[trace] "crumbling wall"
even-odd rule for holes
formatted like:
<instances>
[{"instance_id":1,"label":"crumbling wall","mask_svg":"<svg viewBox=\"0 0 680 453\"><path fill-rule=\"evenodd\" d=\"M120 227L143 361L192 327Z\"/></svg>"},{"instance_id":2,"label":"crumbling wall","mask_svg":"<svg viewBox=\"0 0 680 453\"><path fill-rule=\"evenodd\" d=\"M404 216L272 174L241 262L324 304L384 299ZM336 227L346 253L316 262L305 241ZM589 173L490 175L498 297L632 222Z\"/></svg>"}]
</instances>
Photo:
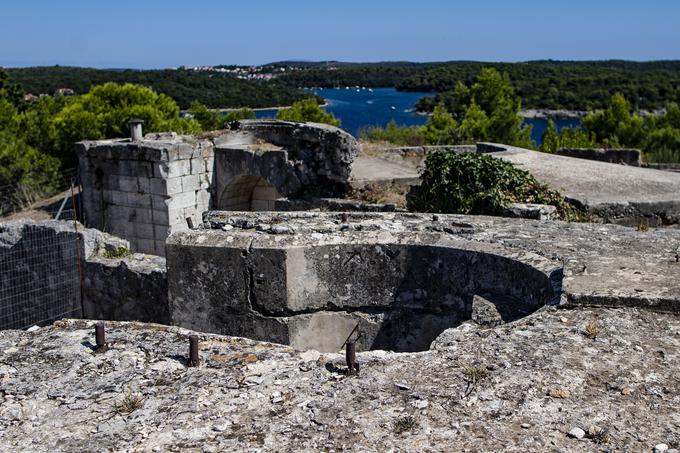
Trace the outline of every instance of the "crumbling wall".
<instances>
[{"instance_id":1,"label":"crumbling wall","mask_svg":"<svg viewBox=\"0 0 680 453\"><path fill-rule=\"evenodd\" d=\"M112 259L99 256L90 257L86 262L84 268L83 301L83 318L109 320L131 320L166 324L170 323L167 293L167 277L164 258L151 255L135 254L121 259Z\"/></svg>"},{"instance_id":2,"label":"crumbling wall","mask_svg":"<svg viewBox=\"0 0 680 453\"><path fill-rule=\"evenodd\" d=\"M337 128L319 124L253 120L233 123L231 132L216 139L215 158L215 182L213 190L216 208L227 210L275 210L275 199L281 197L299 198L305 196L343 196L348 190L351 167L360 147L352 136Z\"/></svg>"},{"instance_id":3,"label":"crumbling wall","mask_svg":"<svg viewBox=\"0 0 680 453\"><path fill-rule=\"evenodd\" d=\"M470 319L474 295L482 295L490 300L519 300L514 316L523 316L555 298L557 293L551 278L555 268L553 264L534 256L530 259L510 255L500 247L451 241L446 234L378 233L368 225L366 232L341 230L310 214L271 214L266 218L236 215L220 220L220 213L209 213L207 226L216 229L182 232L169 236L167 250L171 319L173 324L198 330L290 344L295 347L332 351L338 350L356 324L361 330L360 347L404 351L424 350L439 333ZM300 226L311 230L299 231Z\"/></svg>"},{"instance_id":4,"label":"crumbling wall","mask_svg":"<svg viewBox=\"0 0 680 453\"><path fill-rule=\"evenodd\" d=\"M165 251L165 238L173 231L187 229L186 217L198 223L202 213L210 206L210 187L213 165L213 142L170 134L148 134L143 141L115 140L77 143L76 150L78 155L82 188L83 214L86 225L126 239L134 251L164 256Z\"/></svg>"},{"instance_id":5,"label":"crumbling wall","mask_svg":"<svg viewBox=\"0 0 680 453\"><path fill-rule=\"evenodd\" d=\"M187 229L187 217L198 225L202 213L215 205L231 210L274 210L279 197L322 196L342 196L347 191L352 162L358 151L358 144L352 136L332 126L276 121L241 121L233 124L231 130L208 134L201 137L179 136L173 133L148 134L141 141L119 140L87 141L76 144L81 177L84 221L87 225L126 239L134 251L165 256L165 238L171 233Z\"/></svg>"}]
</instances>

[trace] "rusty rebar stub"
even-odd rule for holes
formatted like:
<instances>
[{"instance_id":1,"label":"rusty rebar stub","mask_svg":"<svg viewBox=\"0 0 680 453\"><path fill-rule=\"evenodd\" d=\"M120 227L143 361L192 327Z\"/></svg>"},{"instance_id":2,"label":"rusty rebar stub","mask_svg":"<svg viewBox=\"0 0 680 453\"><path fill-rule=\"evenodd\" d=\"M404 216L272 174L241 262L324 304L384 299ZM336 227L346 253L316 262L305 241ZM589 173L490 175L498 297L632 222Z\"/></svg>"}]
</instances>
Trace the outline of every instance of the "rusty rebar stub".
<instances>
[{"instance_id":1,"label":"rusty rebar stub","mask_svg":"<svg viewBox=\"0 0 680 453\"><path fill-rule=\"evenodd\" d=\"M105 332L105 324L102 322L95 324L95 352L105 352L108 348L108 344L106 343Z\"/></svg>"},{"instance_id":2,"label":"rusty rebar stub","mask_svg":"<svg viewBox=\"0 0 680 453\"><path fill-rule=\"evenodd\" d=\"M197 335L191 335L189 338L190 347L189 345L189 356L188 367L197 367L200 365L199 346L199 340Z\"/></svg>"},{"instance_id":3,"label":"rusty rebar stub","mask_svg":"<svg viewBox=\"0 0 680 453\"><path fill-rule=\"evenodd\" d=\"M346 353L347 375L358 375L359 371L359 366L356 360L356 342L352 341L348 341L346 344Z\"/></svg>"}]
</instances>

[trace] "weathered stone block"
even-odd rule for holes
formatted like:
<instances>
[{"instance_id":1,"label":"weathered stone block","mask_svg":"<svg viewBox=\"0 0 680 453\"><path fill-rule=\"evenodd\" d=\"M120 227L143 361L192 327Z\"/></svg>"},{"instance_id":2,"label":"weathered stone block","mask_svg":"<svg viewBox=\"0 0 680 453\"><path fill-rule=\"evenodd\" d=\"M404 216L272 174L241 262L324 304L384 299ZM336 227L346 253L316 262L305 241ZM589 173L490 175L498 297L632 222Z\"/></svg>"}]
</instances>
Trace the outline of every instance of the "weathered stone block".
<instances>
[{"instance_id":1,"label":"weathered stone block","mask_svg":"<svg viewBox=\"0 0 680 453\"><path fill-rule=\"evenodd\" d=\"M149 223L145 223L137 222L133 224L134 228L134 234L137 238L142 239L151 239L156 240L154 224Z\"/></svg>"},{"instance_id":2,"label":"weathered stone block","mask_svg":"<svg viewBox=\"0 0 680 453\"><path fill-rule=\"evenodd\" d=\"M136 240L136 250L141 253L158 254L156 250L156 242L152 239L140 239L142 238Z\"/></svg>"},{"instance_id":3,"label":"weathered stone block","mask_svg":"<svg viewBox=\"0 0 680 453\"><path fill-rule=\"evenodd\" d=\"M193 190L188 192L185 192L175 195L167 201L167 205L169 209L179 209L189 207L195 207L196 203L196 194Z\"/></svg>"},{"instance_id":4,"label":"weathered stone block","mask_svg":"<svg viewBox=\"0 0 680 453\"><path fill-rule=\"evenodd\" d=\"M130 192L139 192L138 177L132 177L120 176L118 179L119 186L121 191Z\"/></svg>"},{"instance_id":5,"label":"weathered stone block","mask_svg":"<svg viewBox=\"0 0 680 453\"><path fill-rule=\"evenodd\" d=\"M200 184L199 175L192 174L192 175L181 176L182 193L183 192L195 191L200 189Z\"/></svg>"}]
</instances>

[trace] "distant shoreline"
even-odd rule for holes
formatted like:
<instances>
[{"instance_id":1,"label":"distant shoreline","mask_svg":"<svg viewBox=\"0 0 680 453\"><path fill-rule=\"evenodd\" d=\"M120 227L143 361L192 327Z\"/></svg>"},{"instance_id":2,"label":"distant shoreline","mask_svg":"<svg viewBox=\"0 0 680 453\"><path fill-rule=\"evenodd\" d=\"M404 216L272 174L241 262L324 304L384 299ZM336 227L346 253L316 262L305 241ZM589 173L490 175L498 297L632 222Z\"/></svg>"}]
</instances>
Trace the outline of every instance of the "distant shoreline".
<instances>
[{"instance_id":1,"label":"distant shoreline","mask_svg":"<svg viewBox=\"0 0 680 453\"><path fill-rule=\"evenodd\" d=\"M268 107L252 108L248 107L232 108L218 108L208 109L208 110L221 113L228 113L241 110L242 109L247 108L256 112L260 111L264 111L275 110L277 111L285 109L289 109L293 106L274 106L272 107ZM330 105L327 101L323 104L319 107L326 107Z\"/></svg>"}]
</instances>

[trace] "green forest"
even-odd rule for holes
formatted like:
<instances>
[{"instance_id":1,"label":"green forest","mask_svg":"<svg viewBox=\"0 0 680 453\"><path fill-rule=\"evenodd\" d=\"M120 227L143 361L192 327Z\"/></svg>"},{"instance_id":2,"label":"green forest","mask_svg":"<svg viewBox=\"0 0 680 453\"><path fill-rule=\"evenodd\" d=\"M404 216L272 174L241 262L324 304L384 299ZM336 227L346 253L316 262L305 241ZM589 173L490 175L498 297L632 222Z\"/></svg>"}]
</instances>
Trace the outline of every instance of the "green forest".
<instances>
[{"instance_id":1,"label":"green forest","mask_svg":"<svg viewBox=\"0 0 680 453\"><path fill-rule=\"evenodd\" d=\"M245 107L256 108L278 106L286 106L310 96L297 88L274 81L270 82L259 82L242 80L227 74L182 70L117 70L54 66L49 67L13 68L6 69L11 82L20 85L25 92L35 94L54 94L58 89L67 88L74 90L76 94L86 94L92 87L109 82L121 84L128 83L146 86L157 92L165 94L173 99L181 109L187 109L194 100L211 108L238 108Z\"/></svg>"},{"instance_id":2,"label":"green forest","mask_svg":"<svg viewBox=\"0 0 680 453\"><path fill-rule=\"evenodd\" d=\"M392 122L386 126L369 128L362 133L363 138L370 141L379 141L408 146L425 145L453 145L485 141L508 144L528 148L537 148L530 138L530 127L524 126L521 114L523 99L518 94L507 73L502 74L493 68L483 68L470 85L459 83L451 94L451 103L440 102L435 105L433 114L423 126L401 127ZM590 110L582 119L582 128L576 129L565 128L558 134L554 122L550 123L542 138L542 143L538 150L545 152L553 152L558 148L588 148L597 147L642 149L646 162L680 163L680 108L677 102L669 102L664 105L664 112L657 115L641 116L632 102L620 93L614 93L605 104L606 108Z\"/></svg>"},{"instance_id":3,"label":"green forest","mask_svg":"<svg viewBox=\"0 0 680 453\"><path fill-rule=\"evenodd\" d=\"M418 105L420 111L433 111L434 106L442 102L450 107L451 94L460 83L469 87L483 68L493 68L502 73L507 74L518 96L522 98L524 108L547 109L588 110L604 108L615 93L620 93L629 100L635 109L653 110L663 108L669 102L678 101L678 90L680 86L680 61L635 62L618 60L604 61L557 61L548 60L518 63L468 62L418 63L396 62L374 63L343 63L327 62L314 64L308 63L305 69L281 77L279 81L296 87L379 86L392 86L405 91L437 92L437 96L423 99Z\"/></svg>"},{"instance_id":4,"label":"green forest","mask_svg":"<svg viewBox=\"0 0 680 453\"><path fill-rule=\"evenodd\" d=\"M560 147L628 147L641 149L647 162L680 162L680 116L677 62L641 63L613 62L610 68L606 62L592 63L596 68L589 77L593 85L592 92L569 78L587 78L586 63L564 63L546 62L542 72L533 65L507 65L505 72L475 62L441 67L404 63L381 65L342 65L332 70L313 65L273 82L248 82L224 75L186 71L105 71L76 68L43 68L0 70L0 186L20 188L22 193L48 194L54 187L60 171L77 165L72 145L78 141L127 136L128 120L134 117L144 119L146 132L167 131L194 133L221 128L228 121L256 116L250 107L277 104L292 104L292 108L279 111L279 119L324 122L338 126L339 120L320 109L317 101L292 85L322 85L314 74L331 73L348 77L341 83L371 85L370 81L382 85L386 79L397 80L402 88L425 88L414 83L443 83L437 87L445 90L435 99L423 101L432 105L433 114L422 127L401 127L393 123L364 131L362 138L404 145L456 144L490 141L536 149L530 137L530 129L523 125L522 108L537 106L530 100L539 95L534 87L528 102L522 90L529 88L516 80L520 75L527 80L543 80L549 85L575 87L583 97L577 104L588 109L580 129L565 129L558 133L553 123L548 127L539 150L549 153ZM25 93L53 92L62 86L75 89L75 96L45 96L27 100ZM246 106L225 116L209 108L216 105ZM665 109L655 115L640 115L642 108ZM603 75L609 71L630 75L608 78ZM188 109L192 117L180 118L180 108ZM557 97L571 95L556 88ZM16 201L3 199L12 208ZM477 72L467 78L471 67Z\"/></svg>"},{"instance_id":5,"label":"green forest","mask_svg":"<svg viewBox=\"0 0 680 453\"><path fill-rule=\"evenodd\" d=\"M59 188L61 170L74 168L77 164L73 143L83 140L96 140L129 136L128 120L132 118L143 119L145 132L173 131L178 133L191 134L223 128L227 122L256 116L251 108L243 108L223 114L194 99L187 107L191 117L180 117L180 105L170 96L143 85L128 83L121 84L109 82L90 87L85 94L69 96L43 96L32 99L25 99L25 88L12 81L6 72L0 69L0 193L0 215L21 207L29 202L51 194ZM279 118L297 121L313 121L340 124L337 120L322 110L315 98L303 97L288 109L279 110Z\"/></svg>"}]
</instances>

